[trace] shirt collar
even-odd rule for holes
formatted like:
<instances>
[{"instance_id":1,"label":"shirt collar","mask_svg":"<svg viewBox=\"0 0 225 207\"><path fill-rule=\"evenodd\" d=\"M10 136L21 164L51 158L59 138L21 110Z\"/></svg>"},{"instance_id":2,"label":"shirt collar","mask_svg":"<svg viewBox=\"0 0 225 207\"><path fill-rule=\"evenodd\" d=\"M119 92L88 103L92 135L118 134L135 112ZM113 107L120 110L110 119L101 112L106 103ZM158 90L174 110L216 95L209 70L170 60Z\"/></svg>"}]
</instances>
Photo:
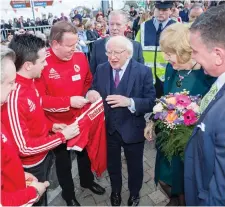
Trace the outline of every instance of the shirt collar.
<instances>
[{"instance_id":1,"label":"shirt collar","mask_svg":"<svg viewBox=\"0 0 225 207\"><path fill-rule=\"evenodd\" d=\"M121 68L122 71L125 71L130 61L130 60L129 58Z\"/></svg>"},{"instance_id":2,"label":"shirt collar","mask_svg":"<svg viewBox=\"0 0 225 207\"><path fill-rule=\"evenodd\" d=\"M218 91L221 89L225 82L225 72L221 74L216 81L216 83Z\"/></svg>"},{"instance_id":3,"label":"shirt collar","mask_svg":"<svg viewBox=\"0 0 225 207\"><path fill-rule=\"evenodd\" d=\"M162 23L162 29L165 28L165 27L167 24L171 19L172 18L169 18L165 21L164 22L160 22L156 19L158 18L154 18L153 22L154 20L154 24L160 25L158 24ZM157 27L156 29L158 29Z\"/></svg>"},{"instance_id":4,"label":"shirt collar","mask_svg":"<svg viewBox=\"0 0 225 207\"><path fill-rule=\"evenodd\" d=\"M22 76L18 74L16 76L16 83L18 83L22 85L25 85L29 86L33 84L34 82L34 80L33 79L29 79Z\"/></svg>"},{"instance_id":5,"label":"shirt collar","mask_svg":"<svg viewBox=\"0 0 225 207\"><path fill-rule=\"evenodd\" d=\"M61 63L62 62L68 62L63 60L62 60L58 57L56 56L51 47L49 50L49 51L51 55L54 59L53 63L54 62L60 63L59 62Z\"/></svg>"}]
</instances>

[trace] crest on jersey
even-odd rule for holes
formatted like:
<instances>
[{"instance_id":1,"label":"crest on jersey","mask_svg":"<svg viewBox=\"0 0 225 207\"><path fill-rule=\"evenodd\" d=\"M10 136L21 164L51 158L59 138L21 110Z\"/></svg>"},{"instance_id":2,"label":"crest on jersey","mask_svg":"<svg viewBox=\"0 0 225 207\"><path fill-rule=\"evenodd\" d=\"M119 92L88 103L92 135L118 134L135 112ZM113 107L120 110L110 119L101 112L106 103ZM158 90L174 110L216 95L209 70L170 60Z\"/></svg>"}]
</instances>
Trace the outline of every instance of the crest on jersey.
<instances>
[{"instance_id":1,"label":"crest on jersey","mask_svg":"<svg viewBox=\"0 0 225 207\"><path fill-rule=\"evenodd\" d=\"M74 70L77 72L81 71L80 70L80 67L79 66L75 64L74 66Z\"/></svg>"}]
</instances>

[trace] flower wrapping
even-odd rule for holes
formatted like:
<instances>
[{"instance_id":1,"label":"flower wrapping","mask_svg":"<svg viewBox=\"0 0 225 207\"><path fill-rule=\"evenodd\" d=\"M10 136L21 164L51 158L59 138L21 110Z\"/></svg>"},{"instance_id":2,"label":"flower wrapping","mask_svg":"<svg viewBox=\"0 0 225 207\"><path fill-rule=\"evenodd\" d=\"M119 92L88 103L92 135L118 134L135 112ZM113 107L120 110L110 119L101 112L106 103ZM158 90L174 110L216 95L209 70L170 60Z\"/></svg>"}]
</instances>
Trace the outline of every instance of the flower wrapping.
<instances>
[{"instance_id":1,"label":"flower wrapping","mask_svg":"<svg viewBox=\"0 0 225 207\"><path fill-rule=\"evenodd\" d=\"M190 96L188 91L181 91L183 92L171 94L171 93L156 100L156 104L153 109L153 121L155 122L156 138L156 144L158 148L162 151L169 161L171 161L173 156L181 156L182 160L184 157L184 150L188 140L192 133L194 127L197 122L200 115L200 103L201 99L200 96Z\"/></svg>"}]
</instances>

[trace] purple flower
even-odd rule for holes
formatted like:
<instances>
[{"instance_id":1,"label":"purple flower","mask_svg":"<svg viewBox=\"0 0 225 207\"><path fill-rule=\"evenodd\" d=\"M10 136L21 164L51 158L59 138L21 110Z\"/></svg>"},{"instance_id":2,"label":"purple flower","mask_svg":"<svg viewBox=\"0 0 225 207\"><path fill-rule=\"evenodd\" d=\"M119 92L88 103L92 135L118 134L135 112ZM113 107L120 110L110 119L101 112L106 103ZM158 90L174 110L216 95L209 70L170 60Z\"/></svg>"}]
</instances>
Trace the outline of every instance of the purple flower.
<instances>
[{"instance_id":1,"label":"purple flower","mask_svg":"<svg viewBox=\"0 0 225 207\"><path fill-rule=\"evenodd\" d=\"M184 124L184 121L182 119L178 119L174 121L174 124L178 124L179 125Z\"/></svg>"},{"instance_id":2,"label":"purple flower","mask_svg":"<svg viewBox=\"0 0 225 207\"><path fill-rule=\"evenodd\" d=\"M159 119L160 113L161 115L161 112L158 112L154 115L154 119Z\"/></svg>"},{"instance_id":3,"label":"purple flower","mask_svg":"<svg viewBox=\"0 0 225 207\"><path fill-rule=\"evenodd\" d=\"M172 104L168 104L167 106L168 110L174 110L175 108L176 107Z\"/></svg>"},{"instance_id":4,"label":"purple flower","mask_svg":"<svg viewBox=\"0 0 225 207\"><path fill-rule=\"evenodd\" d=\"M159 118L160 120L164 120L168 114L168 112L167 111L163 111L162 113L161 111Z\"/></svg>"}]
</instances>

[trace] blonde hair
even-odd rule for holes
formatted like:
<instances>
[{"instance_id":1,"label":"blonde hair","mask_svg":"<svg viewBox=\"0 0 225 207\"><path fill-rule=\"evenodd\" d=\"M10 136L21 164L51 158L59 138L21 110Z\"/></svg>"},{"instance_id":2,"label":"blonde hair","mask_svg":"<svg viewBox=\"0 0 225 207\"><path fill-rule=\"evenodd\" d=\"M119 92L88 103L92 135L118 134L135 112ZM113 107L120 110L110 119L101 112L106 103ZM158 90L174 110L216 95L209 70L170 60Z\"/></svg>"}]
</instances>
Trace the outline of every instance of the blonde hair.
<instances>
[{"instance_id":1,"label":"blonde hair","mask_svg":"<svg viewBox=\"0 0 225 207\"><path fill-rule=\"evenodd\" d=\"M187 25L180 23L176 23L167 27L162 33L160 37L160 45L162 52L167 53L177 54L177 59L180 64L184 64L190 61L191 60L192 50L189 41L189 25Z\"/></svg>"}]
</instances>

